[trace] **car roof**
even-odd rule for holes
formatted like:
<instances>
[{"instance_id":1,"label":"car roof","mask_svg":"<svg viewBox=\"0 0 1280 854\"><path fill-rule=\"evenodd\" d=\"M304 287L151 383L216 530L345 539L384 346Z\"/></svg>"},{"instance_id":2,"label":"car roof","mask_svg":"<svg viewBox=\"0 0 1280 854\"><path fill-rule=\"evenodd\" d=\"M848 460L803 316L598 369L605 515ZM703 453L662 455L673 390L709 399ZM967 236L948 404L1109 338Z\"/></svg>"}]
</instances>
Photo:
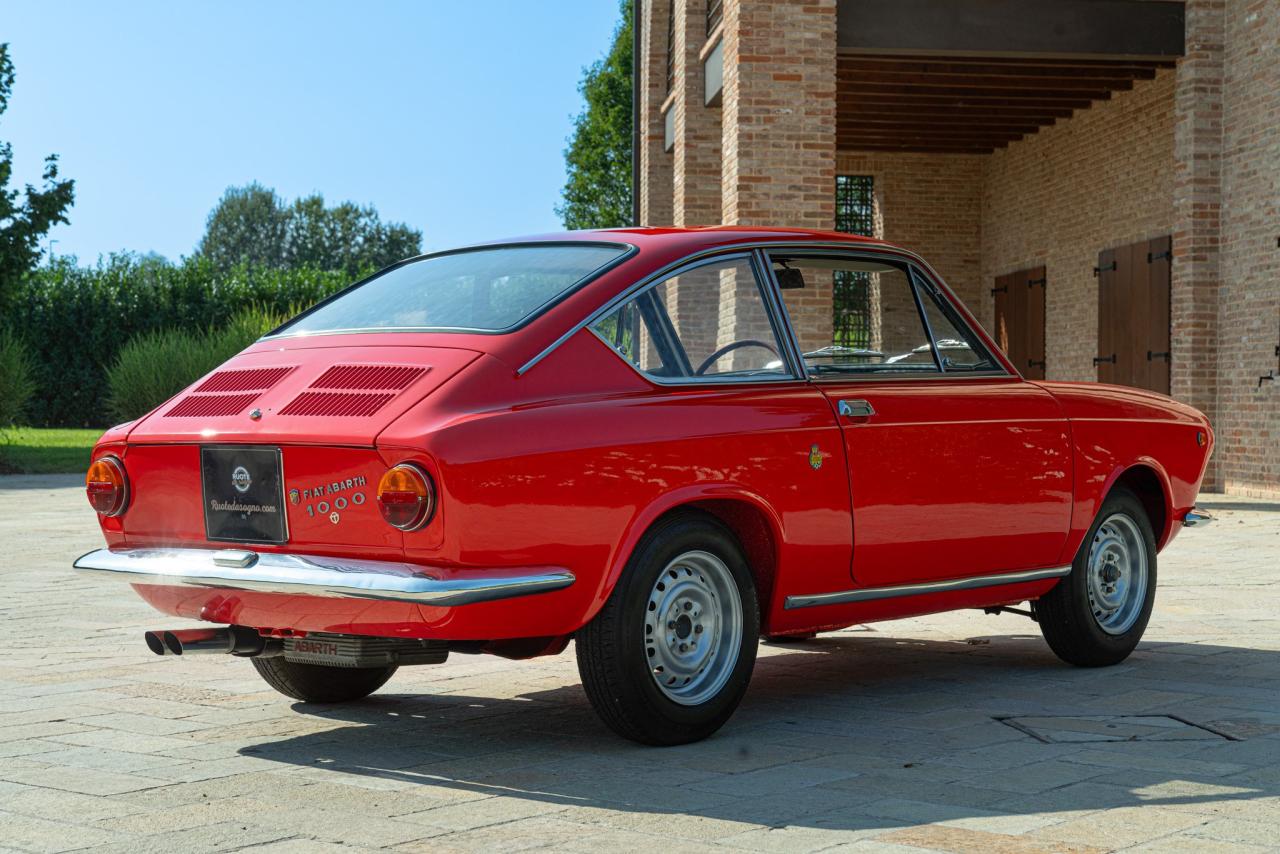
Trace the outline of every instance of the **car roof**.
<instances>
[{"instance_id":1,"label":"car roof","mask_svg":"<svg viewBox=\"0 0 1280 854\"><path fill-rule=\"evenodd\" d=\"M737 243L794 242L847 243L899 248L892 244L874 238L835 231L786 227L745 226L666 227L641 226L599 229L590 229L556 232L492 241L485 241L484 245L530 242L585 241L621 242L633 245L642 252L660 247L665 250L675 250L684 254L733 245Z\"/></svg>"}]
</instances>

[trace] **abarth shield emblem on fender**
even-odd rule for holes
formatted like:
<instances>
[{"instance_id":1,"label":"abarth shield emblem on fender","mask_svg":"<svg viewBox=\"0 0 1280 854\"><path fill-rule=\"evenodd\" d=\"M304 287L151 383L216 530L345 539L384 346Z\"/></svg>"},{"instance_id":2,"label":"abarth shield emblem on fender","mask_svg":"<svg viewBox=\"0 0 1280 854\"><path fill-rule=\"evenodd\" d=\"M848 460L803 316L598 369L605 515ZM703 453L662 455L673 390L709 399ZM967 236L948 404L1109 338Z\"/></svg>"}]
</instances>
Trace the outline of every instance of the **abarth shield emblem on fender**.
<instances>
[{"instance_id":1,"label":"abarth shield emblem on fender","mask_svg":"<svg viewBox=\"0 0 1280 854\"><path fill-rule=\"evenodd\" d=\"M291 504L295 505L299 504L300 498L300 493L298 489L294 488L289 491L289 500Z\"/></svg>"},{"instance_id":2,"label":"abarth shield emblem on fender","mask_svg":"<svg viewBox=\"0 0 1280 854\"><path fill-rule=\"evenodd\" d=\"M820 469L823 464L825 455L822 452L817 444L811 446L809 454L809 464L815 471Z\"/></svg>"},{"instance_id":3,"label":"abarth shield emblem on fender","mask_svg":"<svg viewBox=\"0 0 1280 854\"><path fill-rule=\"evenodd\" d=\"M231 479L233 487L240 493L244 493L248 491L252 484L252 480L249 471L243 466L237 466L232 473Z\"/></svg>"}]
</instances>

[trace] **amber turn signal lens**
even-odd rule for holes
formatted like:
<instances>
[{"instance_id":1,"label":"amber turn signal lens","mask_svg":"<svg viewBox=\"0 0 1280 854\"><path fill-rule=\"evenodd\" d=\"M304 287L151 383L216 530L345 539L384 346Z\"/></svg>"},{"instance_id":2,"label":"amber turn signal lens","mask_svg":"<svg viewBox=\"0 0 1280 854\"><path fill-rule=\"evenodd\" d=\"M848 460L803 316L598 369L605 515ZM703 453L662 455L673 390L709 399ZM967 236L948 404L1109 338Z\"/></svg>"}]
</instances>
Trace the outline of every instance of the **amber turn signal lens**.
<instances>
[{"instance_id":1,"label":"amber turn signal lens","mask_svg":"<svg viewBox=\"0 0 1280 854\"><path fill-rule=\"evenodd\" d=\"M416 530L426 524L431 518L435 501L434 488L429 477L416 464L404 463L389 469L380 480L377 492L377 502L383 518L394 527L406 531Z\"/></svg>"},{"instance_id":2,"label":"amber turn signal lens","mask_svg":"<svg viewBox=\"0 0 1280 854\"><path fill-rule=\"evenodd\" d=\"M86 477L86 492L90 504L99 513L105 516L117 516L123 513L127 506L129 494L128 482L123 465L117 457L107 455L96 460L91 464Z\"/></svg>"}]
</instances>

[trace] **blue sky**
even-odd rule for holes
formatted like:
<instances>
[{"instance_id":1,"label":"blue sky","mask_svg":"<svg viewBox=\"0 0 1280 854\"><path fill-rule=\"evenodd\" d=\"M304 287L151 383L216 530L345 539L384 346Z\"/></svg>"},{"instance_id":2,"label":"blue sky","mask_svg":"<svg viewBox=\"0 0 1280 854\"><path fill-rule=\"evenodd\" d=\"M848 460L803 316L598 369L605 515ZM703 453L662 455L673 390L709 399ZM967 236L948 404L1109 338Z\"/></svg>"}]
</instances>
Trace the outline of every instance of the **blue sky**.
<instances>
[{"instance_id":1,"label":"blue sky","mask_svg":"<svg viewBox=\"0 0 1280 854\"><path fill-rule=\"evenodd\" d=\"M582 68L606 52L619 11L615 0L355 2L9 2L5 3L0 41L8 41L18 77L8 111L0 116L0 137L14 146L16 183L37 182L45 154L59 153L63 174L77 181L71 223L54 229L55 254L76 254L85 263L113 250L156 251L174 260L193 251L210 209L227 186L257 180L290 198L318 190L329 200L373 204L385 220L404 221L423 231L426 249L558 228L554 212L564 181L563 148L581 104L577 88Z\"/></svg>"}]
</instances>

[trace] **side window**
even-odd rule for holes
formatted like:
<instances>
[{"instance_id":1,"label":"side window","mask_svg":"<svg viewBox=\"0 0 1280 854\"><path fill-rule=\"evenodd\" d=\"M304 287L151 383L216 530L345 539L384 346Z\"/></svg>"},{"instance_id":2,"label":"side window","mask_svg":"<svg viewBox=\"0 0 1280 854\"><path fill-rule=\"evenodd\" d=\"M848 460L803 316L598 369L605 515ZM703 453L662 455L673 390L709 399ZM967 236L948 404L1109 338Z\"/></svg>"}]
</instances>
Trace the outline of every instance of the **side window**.
<instances>
[{"instance_id":1,"label":"side window","mask_svg":"<svg viewBox=\"0 0 1280 854\"><path fill-rule=\"evenodd\" d=\"M931 287L922 281L918 289L925 312L944 370L948 372L959 371L983 371L1004 370L989 353L969 327Z\"/></svg>"},{"instance_id":2,"label":"side window","mask_svg":"<svg viewBox=\"0 0 1280 854\"><path fill-rule=\"evenodd\" d=\"M810 374L882 374L887 373L938 374L939 370L929 336L917 305L912 280L905 267L864 258L809 255L784 256L772 256L774 271L781 288ZM857 306L860 322L833 328L833 294L838 289L843 304Z\"/></svg>"},{"instance_id":3,"label":"side window","mask_svg":"<svg viewBox=\"0 0 1280 854\"><path fill-rule=\"evenodd\" d=\"M591 329L638 370L660 381L715 381L775 379L790 376L765 303L762 287L748 258L738 257L696 265L648 288L592 324Z\"/></svg>"}]
</instances>

